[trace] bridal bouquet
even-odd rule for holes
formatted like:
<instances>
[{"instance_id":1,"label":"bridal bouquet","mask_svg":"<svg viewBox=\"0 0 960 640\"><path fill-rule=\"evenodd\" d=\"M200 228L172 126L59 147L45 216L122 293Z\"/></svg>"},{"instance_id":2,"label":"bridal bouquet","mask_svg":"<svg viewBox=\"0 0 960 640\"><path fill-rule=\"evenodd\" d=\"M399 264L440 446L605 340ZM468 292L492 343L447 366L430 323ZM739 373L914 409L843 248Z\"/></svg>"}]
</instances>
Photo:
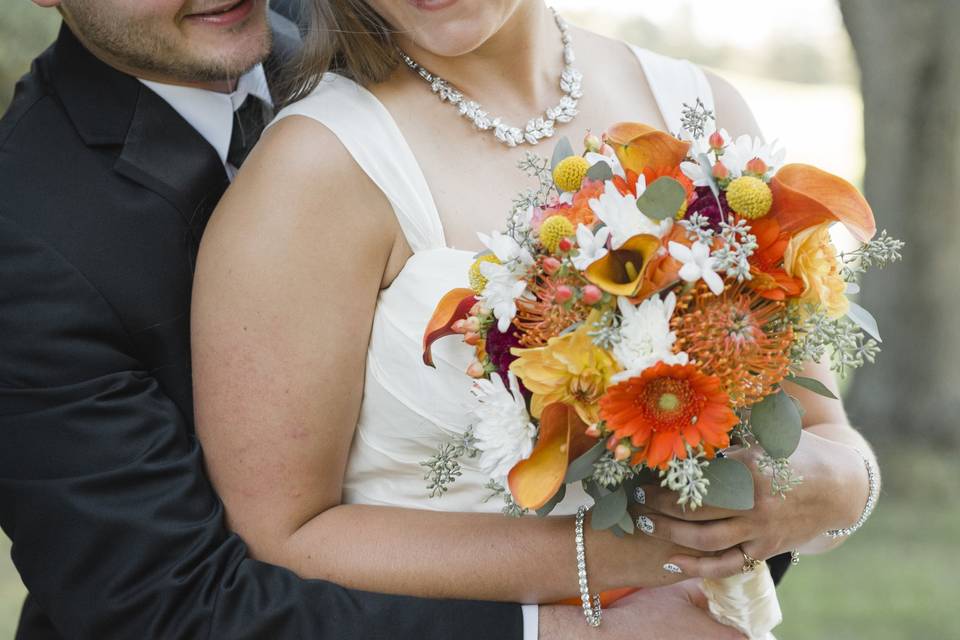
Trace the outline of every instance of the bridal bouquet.
<instances>
[{"instance_id":1,"label":"bridal bouquet","mask_svg":"<svg viewBox=\"0 0 960 640\"><path fill-rule=\"evenodd\" d=\"M809 165L783 164L784 151L746 135L733 140L724 130L714 131L711 113L700 103L685 108L679 138L636 122L613 125L601 138L587 134L582 155L562 139L549 161L529 154L520 167L539 180L539 188L517 198L505 231L479 235L486 248L469 269L470 288L452 290L441 299L423 337L424 361L430 366L433 341L457 333L476 353L466 373L474 379L474 424L460 443L447 443L426 466L431 495L441 495L458 474L456 456L474 456L511 513L549 513L572 483L581 483L594 500L592 526L622 535L635 530L626 506L634 485L654 480L676 492L677 502L692 509L705 504L732 509L753 508L753 476L745 465L721 452L732 445L762 447L761 467L768 471L773 491L785 494L799 481L787 462L801 439L801 410L782 385L786 381L833 398L820 381L800 376L804 363L827 358L840 375L875 358L881 337L870 313L850 300L860 272L898 260L902 243L877 232L870 207L852 184ZM830 226L842 223L861 244L849 252L839 252L831 239Z\"/></svg>"}]
</instances>

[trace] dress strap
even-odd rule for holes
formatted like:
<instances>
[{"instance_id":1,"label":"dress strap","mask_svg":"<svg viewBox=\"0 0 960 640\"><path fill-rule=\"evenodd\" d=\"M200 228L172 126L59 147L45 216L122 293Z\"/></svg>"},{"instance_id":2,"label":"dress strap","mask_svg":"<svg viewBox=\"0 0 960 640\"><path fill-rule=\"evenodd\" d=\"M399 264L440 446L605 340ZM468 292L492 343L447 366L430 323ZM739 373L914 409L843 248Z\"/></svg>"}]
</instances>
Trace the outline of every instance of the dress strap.
<instances>
[{"instance_id":1,"label":"dress strap","mask_svg":"<svg viewBox=\"0 0 960 640\"><path fill-rule=\"evenodd\" d=\"M715 111L715 104L711 86L703 70L698 66L686 60L672 58L632 45L631 48L639 60L659 109L670 133L679 134L682 129L681 115L684 104L694 106L698 97L708 110ZM709 121L707 134L715 130L715 122Z\"/></svg>"},{"instance_id":2,"label":"dress strap","mask_svg":"<svg viewBox=\"0 0 960 640\"><path fill-rule=\"evenodd\" d=\"M271 124L291 115L302 115L316 120L332 131L362 169L384 194L392 206L407 241L414 252L446 246L443 230L434 199L421 169L410 147L389 111L372 93L352 80L337 74L327 73L311 94L281 110Z\"/></svg>"}]
</instances>

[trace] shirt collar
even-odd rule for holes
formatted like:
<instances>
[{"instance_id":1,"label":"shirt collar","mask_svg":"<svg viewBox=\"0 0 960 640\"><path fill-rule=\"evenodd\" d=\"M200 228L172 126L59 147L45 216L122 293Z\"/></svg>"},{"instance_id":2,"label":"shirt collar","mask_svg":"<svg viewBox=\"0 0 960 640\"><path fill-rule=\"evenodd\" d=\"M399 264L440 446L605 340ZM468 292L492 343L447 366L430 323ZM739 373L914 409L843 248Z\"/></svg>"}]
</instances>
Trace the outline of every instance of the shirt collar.
<instances>
[{"instance_id":1,"label":"shirt collar","mask_svg":"<svg viewBox=\"0 0 960 640\"><path fill-rule=\"evenodd\" d=\"M233 125L233 112L240 107L249 94L273 106L265 73L262 65L259 64L239 78L235 91L228 94L202 89L161 83L140 79L140 81L166 101L214 148L222 162L226 165Z\"/></svg>"}]
</instances>

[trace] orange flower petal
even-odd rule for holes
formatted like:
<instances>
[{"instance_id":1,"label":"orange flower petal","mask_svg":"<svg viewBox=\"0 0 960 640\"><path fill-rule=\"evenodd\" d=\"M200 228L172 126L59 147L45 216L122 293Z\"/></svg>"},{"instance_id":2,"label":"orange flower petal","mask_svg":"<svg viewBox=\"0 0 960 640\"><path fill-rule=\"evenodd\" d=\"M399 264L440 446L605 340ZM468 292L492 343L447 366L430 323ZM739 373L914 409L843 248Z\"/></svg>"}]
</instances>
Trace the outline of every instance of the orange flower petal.
<instances>
[{"instance_id":1,"label":"orange flower petal","mask_svg":"<svg viewBox=\"0 0 960 640\"><path fill-rule=\"evenodd\" d=\"M590 265L585 272L586 278L595 285L612 294L630 297L637 295L643 283L645 272L652 258L655 257L661 245L660 240L654 236L646 234L638 234L625 242L619 249L608 252L606 256Z\"/></svg>"},{"instance_id":2,"label":"orange flower petal","mask_svg":"<svg viewBox=\"0 0 960 640\"><path fill-rule=\"evenodd\" d=\"M640 590L633 588L619 588L606 591L600 593L601 607L606 608L620 599ZM581 606L581 598L578 596L572 598L566 599L558 602L558 604L574 606Z\"/></svg>"},{"instance_id":3,"label":"orange flower petal","mask_svg":"<svg viewBox=\"0 0 960 640\"><path fill-rule=\"evenodd\" d=\"M866 242L876 234L876 225L871 207L856 188L846 180L809 165L799 164L789 164L780 169L771 182L770 186L774 196L774 202L770 216L778 220L782 231L793 234L798 231L826 221L834 220L843 223L859 241Z\"/></svg>"},{"instance_id":4,"label":"orange flower petal","mask_svg":"<svg viewBox=\"0 0 960 640\"><path fill-rule=\"evenodd\" d=\"M605 140L614 150L624 169L640 173L647 167L672 167L678 165L686 158L690 144L677 139L665 132L645 124L626 122L613 125L605 134Z\"/></svg>"},{"instance_id":5,"label":"orange flower petal","mask_svg":"<svg viewBox=\"0 0 960 640\"><path fill-rule=\"evenodd\" d=\"M587 426L580 418L573 407L564 403L552 403L544 408L540 417L540 425L538 441L530 457L516 464L508 475L509 488L517 504L526 509L538 509L548 502L556 493L563 482L572 453L571 439L574 434L583 434ZM578 449L585 444L580 438L573 438Z\"/></svg>"},{"instance_id":6,"label":"orange flower petal","mask_svg":"<svg viewBox=\"0 0 960 640\"><path fill-rule=\"evenodd\" d=\"M432 343L438 339L455 333L451 327L457 320L465 318L471 308L477 301L474 291L468 288L457 288L446 293L437 305L424 333L423 340L423 361L428 366L434 367L431 350Z\"/></svg>"}]
</instances>

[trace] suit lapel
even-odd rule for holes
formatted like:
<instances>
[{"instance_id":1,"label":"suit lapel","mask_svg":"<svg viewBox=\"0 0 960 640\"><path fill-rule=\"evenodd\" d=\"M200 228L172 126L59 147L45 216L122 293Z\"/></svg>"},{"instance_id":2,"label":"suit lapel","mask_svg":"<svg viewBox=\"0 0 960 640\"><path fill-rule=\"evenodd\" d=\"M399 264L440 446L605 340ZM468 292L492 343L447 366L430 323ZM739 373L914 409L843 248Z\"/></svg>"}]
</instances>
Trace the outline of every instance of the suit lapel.
<instances>
[{"instance_id":1,"label":"suit lapel","mask_svg":"<svg viewBox=\"0 0 960 640\"><path fill-rule=\"evenodd\" d=\"M209 216L228 184L226 173L215 150L165 101L136 79L105 64L88 51L64 24L54 47L51 80L80 136L88 146L119 148L114 171L160 196L176 208L198 241Z\"/></svg>"}]
</instances>

